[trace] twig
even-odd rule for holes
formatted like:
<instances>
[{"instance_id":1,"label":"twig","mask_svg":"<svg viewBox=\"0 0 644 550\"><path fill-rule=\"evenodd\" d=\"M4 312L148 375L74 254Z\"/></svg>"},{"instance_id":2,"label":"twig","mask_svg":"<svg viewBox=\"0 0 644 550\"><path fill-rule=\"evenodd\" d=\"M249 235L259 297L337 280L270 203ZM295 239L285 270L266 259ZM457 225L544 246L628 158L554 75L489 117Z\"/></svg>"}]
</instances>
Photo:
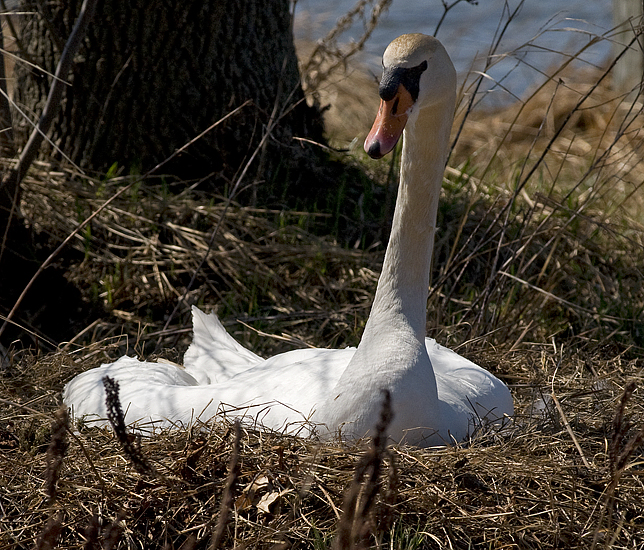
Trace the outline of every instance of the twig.
<instances>
[{"instance_id":1,"label":"twig","mask_svg":"<svg viewBox=\"0 0 644 550\"><path fill-rule=\"evenodd\" d=\"M67 408L63 405L55 414L55 420L52 426L52 434L50 443L47 450L47 463L46 488L50 504L56 500L56 490L61 468L67 449L67 443L66 436L69 429L69 420Z\"/></svg>"},{"instance_id":2,"label":"twig","mask_svg":"<svg viewBox=\"0 0 644 550\"><path fill-rule=\"evenodd\" d=\"M375 29L381 16L386 12L393 0L358 0L353 8L338 20L335 26L323 39L319 41L301 70L303 78L303 88L307 93L315 92L320 85L339 67L346 67L348 59L363 49L364 45ZM357 41L352 41L344 52L336 43L338 37L353 25L356 17L363 19L364 32ZM366 4L374 4L369 18L365 17Z\"/></svg>"},{"instance_id":3,"label":"twig","mask_svg":"<svg viewBox=\"0 0 644 550\"><path fill-rule=\"evenodd\" d=\"M355 468L353 480L345 495L342 515L338 525L338 531L333 543L333 550L351 550L362 547L361 543L368 532L368 519L379 489L378 481L382 465L382 461L386 451L387 437L387 431L393 417L391 405L391 396L389 390L383 390L383 402L380 415L372 441L372 445ZM363 487L362 483L368 473L369 475Z\"/></svg>"},{"instance_id":4,"label":"twig","mask_svg":"<svg viewBox=\"0 0 644 550\"><path fill-rule=\"evenodd\" d=\"M233 491L239 475L239 457L241 433L239 419L234 423L234 440L232 452L229 464L228 474L225 487L223 493L215 531L212 538L210 546L210 550L216 550L220 548L223 538L225 529L230 517L230 512L233 502Z\"/></svg>"},{"instance_id":5,"label":"twig","mask_svg":"<svg viewBox=\"0 0 644 550\"><path fill-rule=\"evenodd\" d=\"M0 59L0 152L4 156L11 158L16 154L11 112L6 83L5 59L3 54ZM0 266L2 263L2 259L5 249L12 220L19 201L20 194L19 189L19 185L8 185L3 189L2 183L0 183L0 207L4 206L5 201L11 205L2 237L2 241L0 245ZM4 34L0 24L0 47L3 51L5 46ZM4 174L0 174L0 181L4 178ZM4 0L2 0L2 5L4 9Z\"/></svg>"},{"instance_id":6,"label":"twig","mask_svg":"<svg viewBox=\"0 0 644 550\"><path fill-rule=\"evenodd\" d=\"M442 0L443 6L443 12L434 30L433 36L437 36L439 30L446 18L450 10L463 1L464 0L456 0L449 4L446 0ZM476 0L466 0L468 3L476 5L479 2Z\"/></svg>"},{"instance_id":7,"label":"twig","mask_svg":"<svg viewBox=\"0 0 644 550\"><path fill-rule=\"evenodd\" d=\"M153 468L144 456L140 447L134 443L133 439L127 431L119 396L119 383L107 376L102 379L105 390L106 397L107 417L126 455L136 470L142 474L152 474L156 473Z\"/></svg>"},{"instance_id":8,"label":"twig","mask_svg":"<svg viewBox=\"0 0 644 550\"><path fill-rule=\"evenodd\" d=\"M551 396L556 407L560 415L565 427L571 438L576 448L580 455L582 461L586 468L591 469L591 467L587 460L579 443L562 408L560 403L553 390Z\"/></svg>"},{"instance_id":9,"label":"twig","mask_svg":"<svg viewBox=\"0 0 644 550\"><path fill-rule=\"evenodd\" d=\"M7 91L5 62L4 61L4 54L0 58L0 150L5 157L12 157L16 154L13 129L10 106ZM4 33L0 24L0 48L5 49Z\"/></svg>"},{"instance_id":10,"label":"twig","mask_svg":"<svg viewBox=\"0 0 644 550\"><path fill-rule=\"evenodd\" d=\"M24 46L10 16L11 10L7 8L5 0L0 0L0 4L6 18L6 22L9 29L11 35L17 46L17 48L21 55L22 60L30 62L29 55ZM5 55L9 54L10 56L15 57L4 49L3 54Z\"/></svg>"}]
</instances>

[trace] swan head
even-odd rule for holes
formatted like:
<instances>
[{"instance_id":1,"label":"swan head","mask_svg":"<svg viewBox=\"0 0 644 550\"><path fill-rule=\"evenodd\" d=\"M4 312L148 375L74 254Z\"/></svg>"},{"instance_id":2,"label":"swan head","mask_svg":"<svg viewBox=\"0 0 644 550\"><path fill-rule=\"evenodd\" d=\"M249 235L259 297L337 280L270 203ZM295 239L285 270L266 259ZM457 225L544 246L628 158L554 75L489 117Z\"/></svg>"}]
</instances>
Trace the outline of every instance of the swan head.
<instances>
[{"instance_id":1,"label":"swan head","mask_svg":"<svg viewBox=\"0 0 644 550\"><path fill-rule=\"evenodd\" d=\"M422 34L404 34L389 44L383 55L383 73L379 87L380 107L374 124L365 141L364 149L373 158L380 158L392 150L400 138L406 125L414 124L421 109L446 102L449 109L453 109L456 85L456 71L443 45L436 38Z\"/></svg>"}]
</instances>

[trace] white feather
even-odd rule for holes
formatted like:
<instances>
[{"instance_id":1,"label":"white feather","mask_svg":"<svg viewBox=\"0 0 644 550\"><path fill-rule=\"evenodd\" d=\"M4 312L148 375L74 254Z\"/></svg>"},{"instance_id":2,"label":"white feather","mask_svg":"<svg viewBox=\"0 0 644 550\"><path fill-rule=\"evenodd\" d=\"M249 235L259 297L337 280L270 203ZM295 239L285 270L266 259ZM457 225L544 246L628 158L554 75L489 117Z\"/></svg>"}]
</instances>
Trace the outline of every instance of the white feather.
<instances>
[{"instance_id":1,"label":"white feather","mask_svg":"<svg viewBox=\"0 0 644 550\"><path fill-rule=\"evenodd\" d=\"M250 419L267 428L308 435L314 430L324 437L339 433L350 438L365 436L375 426L381 407L381 389L387 389L391 393L394 416L388 435L393 439L419 445L443 444L466 438L481 419L497 421L513 414L513 400L507 387L492 374L425 336L427 292L438 204L455 103L456 75L449 57L438 40L421 35L405 35L393 41L383 56L386 69L427 67L419 77L419 96L406 111L400 184L390 239L372 308L359 347L341 350L309 349L291 351L263 360L230 337L214 314L206 315L193 307L194 341L184 356L184 368L168 364L149 363L126 357L77 376L65 387L64 400L76 416L101 423L106 415L102 378L107 375L118 381L127 423L135 422L143 429L148 422L160 426L186 426L198 419L205 421L220 413ZM379 151L378 139L390 146L395 143L387 126L379 126L380 115L364 147ZM414 97L399 87L402 102Z\"/></svg>"}]
</instances>

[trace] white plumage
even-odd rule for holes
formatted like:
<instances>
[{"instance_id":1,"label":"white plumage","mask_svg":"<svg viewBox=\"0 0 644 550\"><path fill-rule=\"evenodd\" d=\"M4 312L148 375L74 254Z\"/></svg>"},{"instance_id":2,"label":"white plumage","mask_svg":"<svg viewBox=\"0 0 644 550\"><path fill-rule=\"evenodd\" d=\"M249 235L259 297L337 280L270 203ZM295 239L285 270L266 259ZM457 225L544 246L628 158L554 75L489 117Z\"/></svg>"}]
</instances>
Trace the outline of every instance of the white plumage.
<instances>
[{"instance_id":1,"label":"white plumage","mask_svg":"<svg viewBox=\"0 0 644 550\"><path fill-rule=\"evenodd\" d=\"M513 401L507 386L490 373L425 336L426 303L437 210L454 109L456 81L454 67L439 41L425 35L403 35L390 44L383 57L384 74L380 89L382 101L378 116L364 146L368 153L377 159L391 150L404 130L400 185L391 235L372 308L359 347L341 350L315 349L295 350L263 360L230 337L214 314L206 315L193 307L194 340L185 355L183 368L172 364L143 362L127 357L77 376L65 387L64 400L76 417L99 421L106 416L102 378L107 375L118 381L127 422L144 426L186 426L198 418L204 422L224 410L228 416L242 416L267 428L310 436L312 430L322 436L342 435L351 439L366 435L376 424L381 404L381 388L390 390L395 415L388 434L394 440L419 445L446 444L466 438L481 419L496 421L513 414Z\"/></svg>"}]
</instances>

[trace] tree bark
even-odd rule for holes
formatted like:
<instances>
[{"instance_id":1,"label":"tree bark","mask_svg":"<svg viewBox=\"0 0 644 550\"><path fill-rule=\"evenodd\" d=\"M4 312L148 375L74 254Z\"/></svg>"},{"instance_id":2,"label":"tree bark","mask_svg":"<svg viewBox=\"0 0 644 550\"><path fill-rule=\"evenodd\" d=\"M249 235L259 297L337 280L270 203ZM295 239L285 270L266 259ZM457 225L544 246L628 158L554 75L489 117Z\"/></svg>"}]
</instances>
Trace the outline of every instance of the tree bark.
<instances>
[{"instance_id":1,"label":"tree bark","mask_svg":"<svg viewBox=\"0 0 644 550\"><path fill-rule=\"evenodd\" d=\"M189 0L182 2L166 0L106 0L101 3L74 64L58 117L53 122L49 136L61 151L84 169L105 172L115 163L129 172L146 172L239 105L250 99L252 103L195 143L163 169L184 177L202 177L208 174L224 175L219 181L229 181L256 149L269 122L279 118L264 155L258 155L253 174L270 181L278 166L301 161L307 154L293 136L321 140L321 114L304 102L292 34L288 0ZM44 70L34 70L26 65L16 65L16 101L34 113L41 113L52 80L45 72L52 73L81 6L81 0L50 0L25 7L38 12L23 25L22 36L29 58ZM17 123L17 139L24 143L30 127L25 121ZM51 146L44 146L45 154L52 155Z\"/></svg>"}]
</instances>

